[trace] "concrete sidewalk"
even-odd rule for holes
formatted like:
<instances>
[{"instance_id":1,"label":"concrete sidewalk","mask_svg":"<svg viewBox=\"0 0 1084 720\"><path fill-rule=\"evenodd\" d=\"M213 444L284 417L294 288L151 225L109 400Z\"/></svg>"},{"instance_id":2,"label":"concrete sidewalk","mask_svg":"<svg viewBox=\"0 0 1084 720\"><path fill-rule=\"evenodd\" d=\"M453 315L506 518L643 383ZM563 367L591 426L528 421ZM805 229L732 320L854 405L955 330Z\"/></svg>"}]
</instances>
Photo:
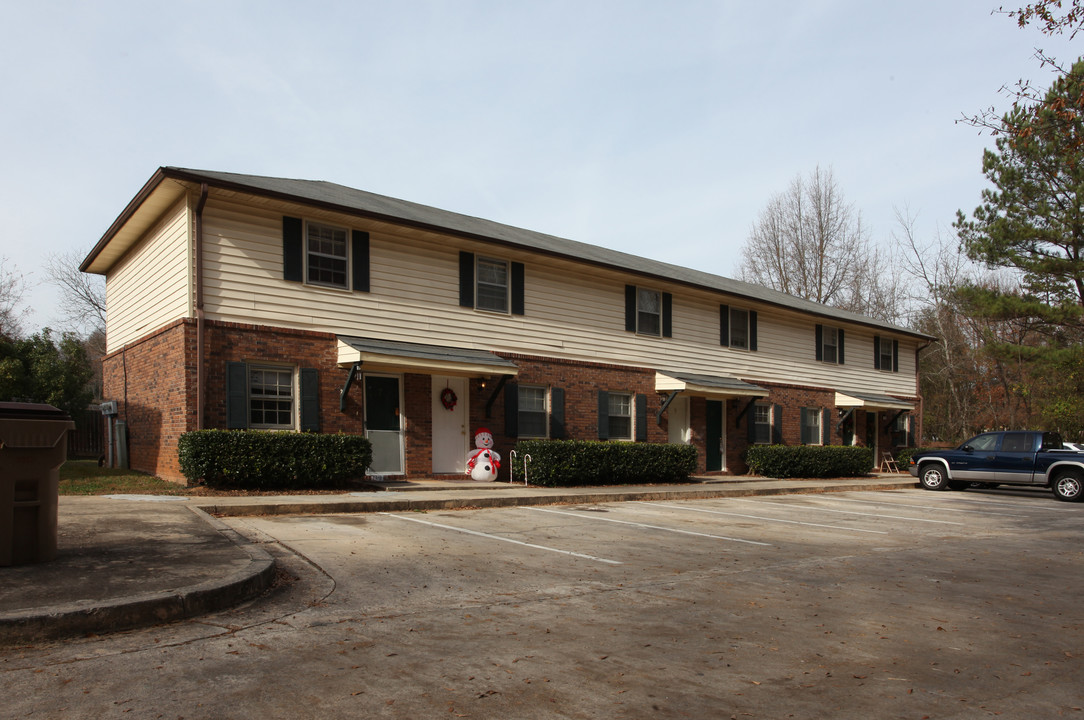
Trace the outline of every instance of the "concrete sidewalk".
<instances>
[{"instance_id":1,"label":"concrete sidewalk","mask_svg":"<svg viewBox=\"0 0 1084 720\"><path fill-rule=\"evenodd\" d=\"M687 484L559 489L463 481L377 482L374 491L336 494L228 497L135 496L60 497L57 558L51 562L0 568L0 645L12 645L148 626L213 612L258 596L271 586L276 568L270 555L222 523L216 516L392 512L537 505L599 503L635 500L671 500L913 488L917 481L907 474L826 480L777 480L741 477L704 477Z\"/></svg>"}]
</instances>

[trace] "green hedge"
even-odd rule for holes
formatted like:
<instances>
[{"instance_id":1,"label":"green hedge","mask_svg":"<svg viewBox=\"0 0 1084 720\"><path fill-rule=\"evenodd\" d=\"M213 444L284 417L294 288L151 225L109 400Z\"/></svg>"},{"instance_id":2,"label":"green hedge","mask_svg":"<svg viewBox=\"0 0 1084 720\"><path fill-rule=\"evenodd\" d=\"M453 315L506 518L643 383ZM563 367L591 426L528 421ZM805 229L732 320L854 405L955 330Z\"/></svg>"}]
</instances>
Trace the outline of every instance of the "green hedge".
<instances>
[{"instance_id":1,"label":"green hedge","mask_svg":"<svg viewBox=\"0 0 1084 720\"><path fill-rule=\"evenodd\" d=\"M349 479L362 476L373 458L370 440L358 435L252 431L201 430L182 434L178 447L181 470L190 483L203 480L208 486L259 490L316 488L342 485Z\"/></svg>"},{"instance_id":2,"label":"green hedge","mask_svg":"<svg viewBox=\"0 0 1084 720\"><path fill-rule=\"evenodd\" d=\"M524 482L524 457L531 455L527 468L527 480L534 485L557 487L685 482L696 469L697 456L695 447L690 445L589 441L537 440L520 440L514 447L515 457L509 456L506 460L511 470L513 482Z\"/></svg>"},{"instance_id":3,"label":"green hedge","mask_svg":"<svg viewBox=\"0 0 1084 720\"><path fill-rule=\"evenodd\" d=\"M872 450L866 447L846 446L816 446L802 445L796 446L769 445L749 447L746 457L751 473L761 476L779 478L823 478L863 476L868 474L873 466Z\"/></svg>"}]
</instances>

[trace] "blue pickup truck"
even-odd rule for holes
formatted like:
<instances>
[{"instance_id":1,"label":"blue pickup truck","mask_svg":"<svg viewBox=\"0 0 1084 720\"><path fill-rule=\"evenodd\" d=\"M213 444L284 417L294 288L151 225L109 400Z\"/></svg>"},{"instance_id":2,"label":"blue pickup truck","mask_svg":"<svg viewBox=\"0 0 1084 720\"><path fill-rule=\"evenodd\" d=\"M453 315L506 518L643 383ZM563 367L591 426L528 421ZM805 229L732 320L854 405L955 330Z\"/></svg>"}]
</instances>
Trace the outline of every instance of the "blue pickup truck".
<instances>
[{"instance_id":1,"label":"blue pickup truck","mask_svg":"<svg viewBox=\"0 0 1084 720\"><path fill-rule=\"evenodd\" d=\"M1059 435L1053 432L1031 431L1003 431L980 434L952 450L915 452L910 461L909 470L927 490L964 489L972 485L987 487L1002 485L1049 487L1059 500L1074 502L1084 500L1084 453L1065 448Z\"/></svg>"}]
</instances>

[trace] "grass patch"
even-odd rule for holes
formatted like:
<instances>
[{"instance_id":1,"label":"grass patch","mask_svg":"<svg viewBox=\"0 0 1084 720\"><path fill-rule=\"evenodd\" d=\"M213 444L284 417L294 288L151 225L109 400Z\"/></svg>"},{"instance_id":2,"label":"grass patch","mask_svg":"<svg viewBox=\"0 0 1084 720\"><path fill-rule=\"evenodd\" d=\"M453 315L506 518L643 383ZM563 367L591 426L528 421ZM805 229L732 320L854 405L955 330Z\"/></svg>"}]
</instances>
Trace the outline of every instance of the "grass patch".
<instances>
[{"instance_id":1,"label":"grass patch","mask_svg":"<svg viewBox=\"0 0 1084 720\"><path fill-rule=\"evenodd\" d=\"M70 460L60 467L59 495L145 494L158 495L189 495L194 494L183 485L166 481L154 476L123 469L99 467L96 460Z\"/></svg>"}]
</instances>

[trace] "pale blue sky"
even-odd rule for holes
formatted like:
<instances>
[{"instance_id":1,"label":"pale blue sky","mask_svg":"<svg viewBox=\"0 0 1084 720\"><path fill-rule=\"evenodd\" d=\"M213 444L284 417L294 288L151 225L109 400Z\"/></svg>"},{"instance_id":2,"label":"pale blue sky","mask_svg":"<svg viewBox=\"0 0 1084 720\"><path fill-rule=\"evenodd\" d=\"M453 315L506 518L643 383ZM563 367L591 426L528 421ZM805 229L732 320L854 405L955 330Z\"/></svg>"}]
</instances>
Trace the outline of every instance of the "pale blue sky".
<instances>
[{"instance_id":1,"label":"pale blue sky","mask_svg":"<svg viewBox=\"0 0 1084 720\"><path fill-rule=\"evenodd\" d=\"M795 177L828 166L878 240L889 240L895 207L909 207L924 238L951 225L958 207L970 212L981 200L981 150L993 140L954 120L991 105L1008 106L998 88L1026 77L1046 86L1051 77L1031 58L1037 46L1071 61L1084 43L1046 37L992 12L999 0L832 1L786 2L591 0L420 0L327 2L202 0L159 2L0 0L0 84L0 216L4 229L0 254L37 284L46 254L89 250L157 167L164 165L324 180L734 277L743 245L762 208ZM53 288L36 284L27 299L37 308L29 329L57 323Z\"/></svg>"}]
</instances>

